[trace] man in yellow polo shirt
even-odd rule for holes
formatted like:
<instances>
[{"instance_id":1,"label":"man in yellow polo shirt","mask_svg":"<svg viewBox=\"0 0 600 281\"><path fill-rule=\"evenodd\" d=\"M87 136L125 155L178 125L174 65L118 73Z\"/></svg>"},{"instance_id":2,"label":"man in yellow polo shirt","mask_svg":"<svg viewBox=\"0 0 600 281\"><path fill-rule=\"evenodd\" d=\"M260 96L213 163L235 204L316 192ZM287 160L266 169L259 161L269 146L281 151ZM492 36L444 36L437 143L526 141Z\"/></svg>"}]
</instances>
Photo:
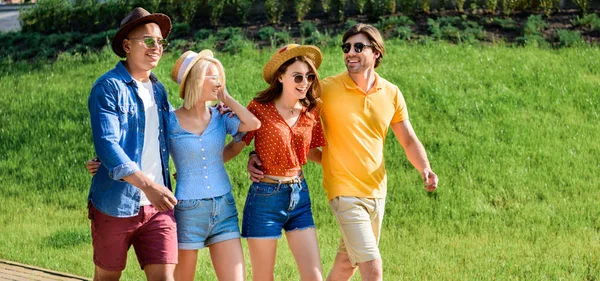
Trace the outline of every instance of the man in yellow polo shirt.
<instances>
[{"instance_id":1,"label":"man in yellow polo shirt","mask_svg":"<svg viewBox=\"0 0 600 281\"><path fill-rule=\"evenodd\" d=\"M358 24L345 31L342 48L347 71L325 79L321 83L322 90L321 119L327 143L323 148L321 159L310 159L317 162L321 161L323 170L323 184L327 194L330 206L340 228L342 237L334 265L327 279L332 281L349 280L358 268L363 280L382 280L382 263L378 245L384 212L387 183L383 155L386 134L390 127L404 150L409 160L416 169L421 172L427 191L432 192L436 190L438 182L437 175L432 171L424 148L418 139L409 121L405 101L398 87L378 75L374 70L380 65L385 53L384 42L378 30L371 25ZM248 168L254 181L261 176L261 172L253 166L259 162L255 157L251 157Z\"/></svg>"},{"instance_id":2,"label":"man in yellow polo shirt","mask_svg":"<svg viewBox=\"0 0 600 281\"><path fill-rule=\"evenodd\" d=\"M347 71L322 80L322 102L321 119L327 142L322 154L323 183L332 210L337 220L342 234L342 238L333 268L327 280L349 280L358 266L362 280L382 280L382 264L378 246L384 210L387 184L383 155L385 138L390 126L413 166L422 174L427 192L433 192L437 187L438 178L431 169L424 147L418 139L409 121L405 101L398 87L378 75L374 70L380 65L385 54L384 42L378 30L372 26L358 23L344 33L342 48Z\"/></svg>"}]
</instances>

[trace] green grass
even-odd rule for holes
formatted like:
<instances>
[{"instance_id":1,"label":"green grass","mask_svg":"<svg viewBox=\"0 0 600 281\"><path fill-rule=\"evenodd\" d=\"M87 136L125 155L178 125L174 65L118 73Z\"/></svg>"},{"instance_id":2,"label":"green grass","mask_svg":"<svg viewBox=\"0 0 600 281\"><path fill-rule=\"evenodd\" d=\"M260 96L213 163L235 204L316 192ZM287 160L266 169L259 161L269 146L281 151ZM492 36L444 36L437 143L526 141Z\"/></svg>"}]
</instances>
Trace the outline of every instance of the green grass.
<instances>
[{"instance_id":1,"label":"green grass","mask_svg":"<svg viewBox=\"0 0 600 281\"><path fill-rule=\"evenodd\" d=\"M440 177L440 189L432 195L424 191L418 174L412 167L390 131L385 153L389 189L381 245L386 280L600 280L600 184L600 122L600 48L549 49L463 46L442 44L418 45L388 42L388 51L378 73L399 86L406 99L412 124L427 149L434 170ZM116 64L116 57L106 50L101 55L66 56L51 65L3 63L0 67L0 197L0 258L87 276L93 273L91 240L86 212L86 199L90 178L84 170L84 161L93 156L87 109L87 96L94 80ZM217 54L227 69L229 91L243 103L248 103L256 91L266 86L261 77L262 67L273 51L246 50L236 56ZM340 236L321 187L321 173L318 166L310 164L305 168L312 196L325 275L330 270ZM241 211L249 183L245 169L247 150L227 165ZM298 280L293 256L281 239L276 266L276 279ZM174 83L169 78L176 55L166 54L156 72L169 91L173 106L181 105ZM327 48L320 72L322 77L339 73L344 68L338 48ZM207 251L201 251L197 280L215 280ZM141 280L143 275L131 250L123 280ZM248 254L245 247L248 276L250 272Z\"/></svg>"}]
</instances>

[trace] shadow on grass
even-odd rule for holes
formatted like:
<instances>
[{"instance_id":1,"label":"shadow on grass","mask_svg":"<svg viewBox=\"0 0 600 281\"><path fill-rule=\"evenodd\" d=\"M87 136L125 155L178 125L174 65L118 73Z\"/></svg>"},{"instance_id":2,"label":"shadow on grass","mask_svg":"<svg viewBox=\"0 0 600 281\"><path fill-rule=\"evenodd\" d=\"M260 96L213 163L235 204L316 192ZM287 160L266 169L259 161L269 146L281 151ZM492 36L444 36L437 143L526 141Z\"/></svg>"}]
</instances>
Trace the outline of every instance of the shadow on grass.
<instances>
[{"instance_id":1,"label":"shadow on grass","mask_svg":"<svg viewBox=\"0 0 600 281\"><path fill-rule=\"evenodd\" d=\"M89 229L85 229L69 230L61 230L56 232L50 236L45 239L43 243L47 246L58 249L70 248L82 244L91 244L92 239L90 233Z\"/></svg>"}]
</instances>

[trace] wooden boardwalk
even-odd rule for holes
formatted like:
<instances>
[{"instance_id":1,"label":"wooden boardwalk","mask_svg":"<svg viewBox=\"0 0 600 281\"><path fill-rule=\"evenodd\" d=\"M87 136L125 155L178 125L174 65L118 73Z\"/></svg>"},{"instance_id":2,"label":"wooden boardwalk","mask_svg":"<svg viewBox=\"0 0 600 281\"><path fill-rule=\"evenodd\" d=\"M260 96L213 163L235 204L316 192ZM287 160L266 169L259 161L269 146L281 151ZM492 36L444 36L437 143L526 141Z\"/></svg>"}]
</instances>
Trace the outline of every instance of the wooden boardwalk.
<instances>
[{"instance_id":1,"label":"wooden boardwalk","mask_svg":"<svg viewBox=\"0 0 600 281\"><path fill-rule=\"evenodd\" d=\"M0 260L0 280L5 281L68 281L83 281L81 280L91 281L92 279L59 272L27 265L17 263L3 260Z\"/></svg>"}]
</instances>

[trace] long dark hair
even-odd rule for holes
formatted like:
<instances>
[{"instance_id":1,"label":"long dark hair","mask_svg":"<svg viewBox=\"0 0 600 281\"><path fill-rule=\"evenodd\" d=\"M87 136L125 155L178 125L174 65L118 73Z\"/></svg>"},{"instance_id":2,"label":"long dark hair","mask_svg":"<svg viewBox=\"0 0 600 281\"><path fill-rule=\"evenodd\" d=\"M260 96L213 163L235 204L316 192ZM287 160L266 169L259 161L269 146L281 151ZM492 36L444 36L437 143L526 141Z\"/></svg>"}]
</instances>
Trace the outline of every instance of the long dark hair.
<instances>
[{"instance_id":1,"label":"long dark hair","mask_svg":"<svg viewBox=\"0 0 600 281\"><path fill-rule=\"evenodd\" d=\"M315 79L308 90L305 98L300 100L301 104L306 107L308 112L316 106L317 106L317 99L320 98L321 91L318 74L314 65L313 61L305 56L297 56L287 61L280 66L273 76L273 78L268 88L257 93L254 100L260 103L269 103L280 97L283 91L283 84L277 79L286 72L288 67L296 61L300 61L306 63L314 74L316 75Z\"/></svg>"}]
</instances>

